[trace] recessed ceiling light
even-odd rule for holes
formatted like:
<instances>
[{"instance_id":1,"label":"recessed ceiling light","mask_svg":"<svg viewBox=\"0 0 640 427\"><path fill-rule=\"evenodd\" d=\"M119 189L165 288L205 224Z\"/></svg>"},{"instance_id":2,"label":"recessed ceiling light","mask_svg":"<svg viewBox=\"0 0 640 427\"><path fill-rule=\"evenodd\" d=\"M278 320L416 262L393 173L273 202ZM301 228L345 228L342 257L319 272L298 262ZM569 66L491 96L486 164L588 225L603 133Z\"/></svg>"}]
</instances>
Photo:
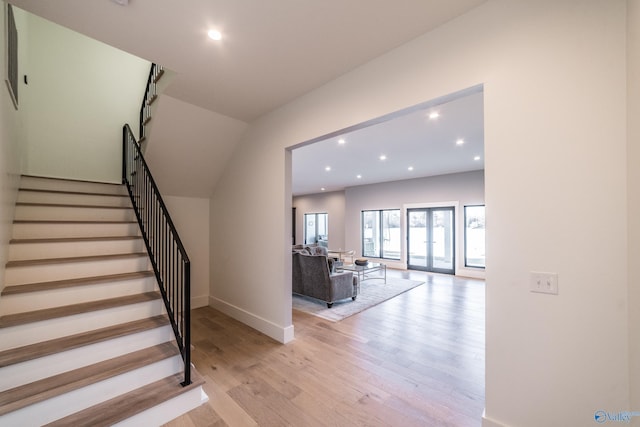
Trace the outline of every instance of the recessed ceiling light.
<instances>
[{"instance_id":1,"label":"recessed ceiling light","mask_svg":"<svg viewBox=\"0 0 640 427\"><path fill-rule=\"evenodd\" d=\"M326 166L325 169L325 171L331 171L331 167L330 166Z\"/></svg>"},{"instance_id":2,"label":"recessed ceiling light","mask_svg":"<svg viewBox=\"0 0 640 427\"><path fill-rule=\"evenodd\" d=\"M355 177L358 179L361 179L362 177L363 176L359 174Z\"/></svg>"},{"instance_id":3,"label":"recessed ceiling light","mask_svg":"<svg viewBox=\"0 0 640 427\"><path fill-rule=\"evenodd\" d=\"M438 118L440 116L439 113L440 112L434 111L429 114L429 119L433 120Z\"/></svg>"},{"instance_id":4,"label":"recessed ceiling light","mask_svg":"<svg viewBox=\"0 0 640 427\"><path fill-rule=\"evenodd\" d=\"M478 161L482 158L479 156L475 156L474 159L474 161Z\"/></svg>"},{"instance_id":5,"label":"recessed ceiling light","mask_svg":"<svg viewBox=\"0 0 640 427\"><path fill-rule=\"evenodd\" d=\"M207 34L210 39L218 41L222 39L222 35L220 31L211 29L213 30L209 30Z\"/></svg>"},{"instance_id":6,"label":"recessed ceiling light","mask_svg":"<svg viewBox=\"0 0 640 427\"><path fill-rule=\"evenodd\" d=\"M324 186L323 188L322 186L321 191L325 191L326 190Z\"/></svg>"},{"instance_id":7,"label":"recessed ceiling light","mask_svg":"<svg viewBox=\"0 0 640 427\"><path fill-rule=\"evenodd\" d=\"M408 171L413 171L414 169L414 167L413 166L409 166L408 169Z\"/></svg>"},{"instance_id":8,"label":"recessed ceiling light","mask_svg":"<svg viewBox=\"0 0 640 427\"><path fill-rule=\"evenodd\" d=\"M338 141L339 145L340 143L341 145L346 143L347 142L343 139L339 139Z\"/></svg>"},{"instance_id":9,"label":"recessed ceiling light","mask_svg":"<svg viewBox=\"0 0 640 427\"><path fill-rule=\"evenodd\" d=\"M458 145L463 145L465 143L464 139L461 138L457 140L456 143Z\"/></svg>"},{"instance_id":10,"label":"recessed ceiling light","mask_svg":"<svg viewBox=\"0 0 640 427\"><path fill-rule=\"evenodd\" d=\"M383 154L384 155L380 155L379 159L383 161L387 159L387 156Z\"/></svg>"}]
</instances>

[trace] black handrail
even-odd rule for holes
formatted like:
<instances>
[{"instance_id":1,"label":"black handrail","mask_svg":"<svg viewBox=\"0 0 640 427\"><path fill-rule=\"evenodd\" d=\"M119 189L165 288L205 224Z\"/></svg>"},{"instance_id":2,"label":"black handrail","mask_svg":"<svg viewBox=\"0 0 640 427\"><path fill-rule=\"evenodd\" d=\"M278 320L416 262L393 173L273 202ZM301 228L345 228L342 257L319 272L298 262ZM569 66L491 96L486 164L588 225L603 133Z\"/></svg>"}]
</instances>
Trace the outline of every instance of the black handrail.
<instances>
[{"instance_id":1,"label":"black handrail","mask_svg":"<svg viewBox=\"0 0 640 427\"><path fill-rule=\"evenodd\" d=\"M152 176L141 152L140 147L128 124L123 126L123 183L127 187L165 305L184 363L184 386L191 384L190 311L190 261Z\"/></svg>"},{"instance_id":2,"label":"black handrail","mask_svg":"<svg viewBox=\"0 0 640 427\"><path fill-rule=\"evenodd\" d=\"M143 141L146 137L146 125L151 119L151 104L157 99L157 82L164 73L164 69L162 66L152 63L140 111L139 137L139 141Z\"/></svg>"}]
</instances>

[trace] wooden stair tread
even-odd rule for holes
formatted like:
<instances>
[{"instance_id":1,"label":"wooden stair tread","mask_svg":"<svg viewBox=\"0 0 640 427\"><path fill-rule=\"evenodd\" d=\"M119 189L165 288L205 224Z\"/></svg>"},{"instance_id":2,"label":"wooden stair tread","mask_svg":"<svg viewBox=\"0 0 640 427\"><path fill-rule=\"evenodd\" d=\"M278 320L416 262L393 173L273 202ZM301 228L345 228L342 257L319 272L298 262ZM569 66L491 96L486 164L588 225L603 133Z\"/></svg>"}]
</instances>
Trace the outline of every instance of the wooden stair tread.
<instances>
[{"instance_id":1,"label":"wooden stair tread","mask_svg":"<svg viewBox=\"0 0 640 427\"><path fill-rule=\"evenodd\" d=\"M27 312L11 314L0 317L0 328L4 328L9 327L46 320L74 315L126 305L134 304L156 300L161 298L160 292L147 292L145 293L93 301Z\"/></svg>"},{"instance_id":2,"label":"wooden stair tread","mask_svg":"<svg viewBox=\"0 0 640 427\"><path fill-rule=\"evenodd\" d=\"M55 181L64 181L74 183L98 184L102 185L111 186L121 186L124 184L119 183L107 182L97 181L83 180L73 179L54 177L36 176L38 175L21 174L21 177L32 178L44 180Z\"/></svg>"},{"instance_id":3,"label":"wooden stair tread","mask_svg":"<svg viewBox=\"0 0 640 427\"><path fill-rule=\"evenodd\" d=\"M56 375L18 387L0 392L0 415L16 410L53 397L78 389L115 376L179 354L177 347L174 343L168 342L151 347L71 371Z\"/></svg>"},{"instance_id":4,"label":"wooden stair tread","mask_svg":"<svg viewBox=\"0 0 640 427\"><path fill-rule=\"evenodd\" d=\"M0 368L53 354L112 339L164 326L169 324L169 319L164 315L133 321L86 332L37 343L0 352Z\"/></svg>"},{"instance_id":5,"label":"wooden stair tread","mask_svg":"<svg viewBox=\"0 0 640 427\"><path fill-rule=\"evenodd\" d=\"M19 191L26 192L50 193L55 194L92 196L118 197L119 198L129 198L128 194L118 194L95 192L84 192L80 191L60 190L41 189L35 188L20 188Z\"/></svg>"},{"instance_id":6,"label":"wooden stair tread","mask_svg":"<svg viewBox=\"0 0 640 427\"><path fill-rule=\"evenodd\" d=\"M28 260L17 260L6 262L6 268L53 264L59 264L75 262L87 262L122 259L142 257L148 256L146 252L136 252L132 253L115 254L101 255L97 255L73 257L59 258L52 258Z\"/></svg>"},{"instance_id":7,"label":"wooden stair tread","mask_svg":"<svg viewBox=\"0 0 640 427\"><path fill-rule=\"evenodd\" d=\"M51 243L81 242L90 242L113 241L136 240L142 239L142 237L137 235L131 235L129 236L108 236L86 237L70 237L48 238L39 238L11 239L9 243L12 244Z\"/></svg>"},{"instance_id":8,"label":"wooden stair tread","mask_svg":"<svg viewBox=\"0 0 640 427\"><path fill-rule=\"evenodd\" d=\"M130 206L121 206L99 205L88 205L74 204L52 203L28 202L18 202L14 205L18 206L41 207L58 207L62 208L85 209L91 209L89 208L98 209L112 209L129 210L134 209Z\"/></svg>"},{"instance_id":9,"label":"wooden stair tread","mask_svg":"<svg viewBox=\"0 0 640 427\"><path fill-rule=\"evenodd\" d=\"M6 286L1 293L2 296L12 295L49 290L60 289L105 283L116 281L131 280L140 278L153 277L154 275L153 271L139 271L134 272L97 276L61 280L55 281L41 282L17 285Z\"/></svg>"},{"instance_id":10,"label":"wooden stair tread","mask_svg":"<svg viewBox=\"0 0 640 427\"><path fill-rule=\"evenodd\" d=\"M74 427L79 426L108 427L162 403L194 388L199 387L205 383L203 377L192 367L192 383L182 388L183 373L176 374L150 384L118 397L99 404L45 425L45 427Z\"/></svg>"}]
</instances>

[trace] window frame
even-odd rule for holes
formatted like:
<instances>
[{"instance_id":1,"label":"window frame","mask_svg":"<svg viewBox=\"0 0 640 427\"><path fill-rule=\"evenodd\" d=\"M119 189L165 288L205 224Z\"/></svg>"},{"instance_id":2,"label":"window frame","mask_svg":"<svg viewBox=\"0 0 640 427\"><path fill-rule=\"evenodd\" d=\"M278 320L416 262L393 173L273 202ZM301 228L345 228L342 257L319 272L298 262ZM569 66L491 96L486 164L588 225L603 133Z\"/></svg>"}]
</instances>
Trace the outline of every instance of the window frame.
<instances>
[{"instance_id":1,"label":"window frame","mask_svg":"<svg viewBox=\"0 0 640 427\"><path fill-rule=\"evenodd\" d=\"M486 224L486 204L476 204L474 205L466 205L463 207L464 227L464 264L466 268L486 269L486 255L485 257L485 261L483 265L469 264L468 257L468 219L467 208L475 208L482 207L484 210L484 224ZM485 240L486 238L486 228L482 227L485 229ZM486 249L486 242L485 247Z\"/></svg>"},{"instance_id":2,"label":"window frame","mask_svg":"<svg viewBox=\"0 0 640 427\"><path fill-rule=\"evenodd\" d=\"M319 244L319 237L320 235L318 227L319 227L319 221L318 219L320 215L325 215L326 239L328 243L328 235L329 231L328 222L328 212L310 212L303 214L304 223L303 230L303 241L305 245L314 244ZM307 237L308 217L313 215L314 219L315 237L315 242L310 242L312 243L307 242Z\"/></svg>"},{"instance_id":3,"label":"window frame","mask_svg":"<svg viewBox=\"0 0 640 427\"><path fill-rule=\"evenodd\" d=\"M14 12L11 4L5 3L4 13L5 25L5 80L7 88L16 111L18 108L18 98L19 76L18 61L18 35Z\"/></svg>"},{"instance_id":4,"label":"window frame","mask_svg":"<svg viewBox=\"0 0 640 427\"><path fill-rule=\"evenodd\" d=\"M384 237L385 225L383 219L384 217L383 212L387 212L398 211L398 218L401 223L402 219L402 210L399 208L393 208L391 209L369 209L361 211L361 224L360 228L361 234L361 253L363 257L370 257L380 259L384 259L396 261L400 261L402 256L402 224L400 223L399 227L400 233L398 237L399 239L398 245L400 248L397 258L385 256L384 245ZM376 223L378 227L377 231L377 241L375 247L377 250L375 255L365 253L365 213L376 213Z\"/></svg>"}]
</instances>

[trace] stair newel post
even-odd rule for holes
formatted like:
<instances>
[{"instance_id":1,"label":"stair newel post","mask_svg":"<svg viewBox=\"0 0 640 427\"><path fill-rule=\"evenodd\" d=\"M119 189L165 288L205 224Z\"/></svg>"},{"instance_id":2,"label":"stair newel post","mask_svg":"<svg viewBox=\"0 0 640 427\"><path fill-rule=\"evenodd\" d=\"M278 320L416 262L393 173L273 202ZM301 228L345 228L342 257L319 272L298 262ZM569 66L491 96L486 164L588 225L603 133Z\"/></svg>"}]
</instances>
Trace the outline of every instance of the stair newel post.
<instances>
[{"instance_id":1,"label":"stair newel post","mask_svg":"<svg viewBox=\"0 0 640 427\"><path fill-rule=\"evenodd\" d=\"M126 175L127 153L127 131L126 126L127 125L123 126L122 153L122 184L126 184Z\"/></svg>"},{"instance_id":2,"label":"stair newel post","mask_svg":"<svg viewBox=\"0 0 640 427\"><path fill-rule=\"evenodd\" d=\"M185 382L181 385L185 386L191 384L191 365L190 358L191 360L190 329L190 306L190 261L186 260L184 263L184 301L183 316L184 344L185 377Z\"/></svg>"}]
</instances>

